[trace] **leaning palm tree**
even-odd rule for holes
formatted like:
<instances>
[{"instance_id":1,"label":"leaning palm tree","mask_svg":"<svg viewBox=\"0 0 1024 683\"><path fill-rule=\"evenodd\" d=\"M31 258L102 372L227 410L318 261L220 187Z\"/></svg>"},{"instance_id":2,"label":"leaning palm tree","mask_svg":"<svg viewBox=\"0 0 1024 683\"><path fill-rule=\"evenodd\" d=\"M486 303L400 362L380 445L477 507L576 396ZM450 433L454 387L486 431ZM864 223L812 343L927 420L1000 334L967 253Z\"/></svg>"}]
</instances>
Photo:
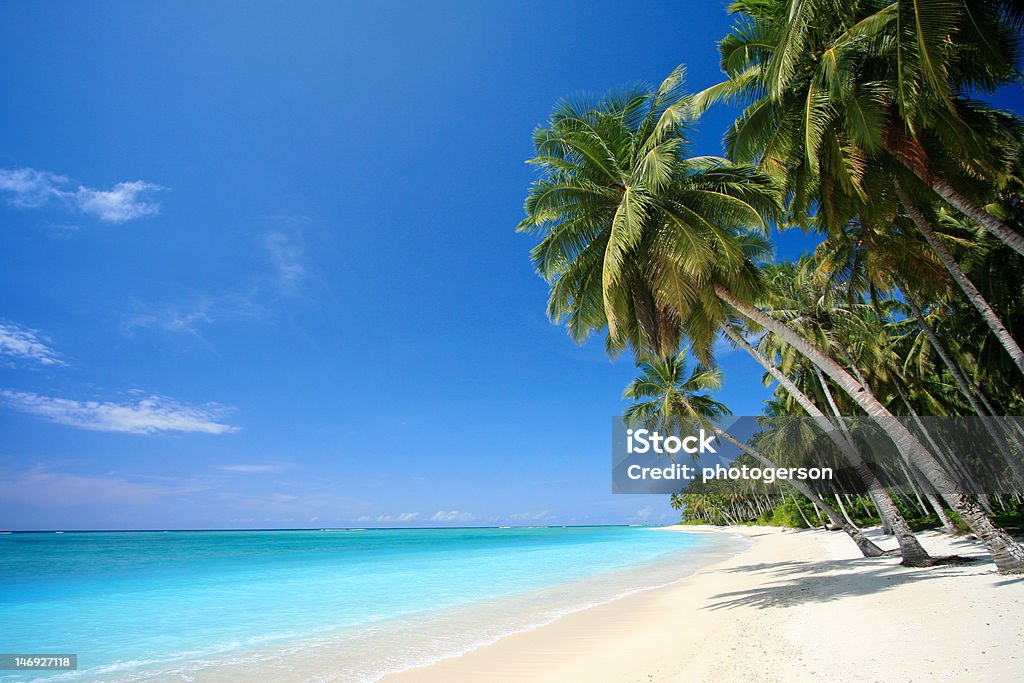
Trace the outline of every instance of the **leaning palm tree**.
<instances>
[{"instance_id":1,"label":"leaning palm tree","mask_svg":"<svg viewBox=\"0 0 1024 683\"><path fill-rule=\"evenodd\" d=\"M765 284L755 261L768 253L763 238L757 234L778 209L772 182L756 170L719 159L683 157L685 138L683 115L690 107L680 93L681 71L677 70L653 93L635 89L588 106L559 103L548 127L535 131L536 159L543 177L533 185L526 201L526 216L518 229L538 234L541 240L532 253L537 270L550 282L549 315L558 322L565 321L574 339L606 328L611 352L626 347L666 349L677 333L687 336L699 360L709 359L712 344L724 322L736 314L780 337L827 375L883 428L987 545L1000 571L1024 573L1024 548L993 524L976 502L958 487L917 438L832 357L757 306Z\"/></svg>"},{"instance_id":2,"label":"leaning palm tree","mask_svg":"<svg viewBox=\"0 0 1024 683\"><path fill-rule=\"evenodd\" d=\"M736 2L732 9L749 15L722 43L723 64L731 79L706 90L697 100L702 107L720 98L753 99L729 135L730 155L739 160L753 160L774 173L791 194L789 209L792 219L804 225L815 223L830 231L841 230L852 218L868 227L892 224L897 206L916 226L1023 375L1024 351L980 292L955 261L927 215L937 187L945 190L947 199L1024 255L1024 238L953 189L951 182L970 184L976 176L998 185L1010 176L1015 119L990 110L958 93L966 84L982 83L988 88L1014 78L1012 42L1004 38L1009 25L992 3L978 2L973 15L963 2L929 3L835 2L831 0L771 0L757 3ZM988 59L957 59L947 44L953 36L975 39L978 25L988 26L991 34ZM904 28L919 20L922 31L909 33ZM992 200L992 189L983 185L976 189ZM979 47L970 43L958 46L969 54ZM807 216L811 207L817 208L817 217Z\"/></svg>"},{"instance_id":3,"label":"leaning palm tree","mask_svg":"<svg viewBox=\"0 0 1024 683\"><path fill-rule=\"evenodd\" d=\"M983 316L988 330L1001 330L1002 334L994 333L999 343L1015 362L1013 350L1020 351L1007 332L987 303L986 298L967 278L944 245L939 245L933 250L910 230L900 230L896 224L885 230L873 230L852 222L847 230L832 234L818 247L815 259L820 274L828 278L829 287L820 301L828 301L834 286L845 290L846 308L849 312L863 311L880 312L883 308L906 310L892 301L880 302L879 297L900 291L917 323L911 326L921 331L930 345L938 354L970 409L977 415L996 445L1005 442L1001 423L987 419L981 403L925 318L917 301L924 293L930 300L940 299L950 294L939 260L947 261L948 270L958 282L966 281L983 306L974 305L976 310L988 309L990 316ZM931 405L926 414L956 414L961 411L950 412L931 397L921 384L912 387L907 381L907 365L902 362L903 368L891 367L890 377L899 379L889 387L894 388L893 397L902 391L923 395ZM878 354L867 362L860 360L856 365L881 371L895 360L893 344L886 341L890 331L877 329L878 343L868 343ZM966 238L942 235L954 245L974 253L984 252L983 245L996 240L961 229ZM1004 446L1001 452L1017 481L1024 481L1024 474L1016 460ZM921 230L929 244L938 238L926 224ZM862 295L869 295L873 305L869 307L855 305ZM1011 289L999 298L1011 302L1020 297ZM961 228L960 222L945 215L945 221ZM1009 279L1012 271L1004 270L1000 279ZM1011 265L1020 263L1018 259L1012 259ZM843 342L844 347L850 347L848 339Z\"/></svg>"},{"instance_id":4,"label":"leaning palm tree","mask_svg":"<svg viewBox=\"0 0 1024 683\"><path fill-rule=\"evenodd\" d=\"M926 446L879 401L861 379L857 378L826 351L804 337L794 329L765 310L741 300L723 288L716 286L716 291L723 300L751 323L771 332L830 379L846 394L891 438L896 447L923 476L928 479L945 500L963 519L991 553L998 570L1004 573L1024 573L1024 547L1003 530L995 526L975 498L960 485L930 452Z\"/></svg>"},{"instance_id":5,"label":"leaning palm tree","mask_svg":"<svg viewBox=\"0 0 1024 683\"><path fill-rule=\"evenodd\" d=\"M698 424L716 434L767 467L778 468L776 463L718 426L718 422L732 412L706 392L721 389L722 375L720 369L709 369L698 366L687 376L685 348L674 356L662 359L642 358L636 364L640 373L625 389L623 397L633 402L624 413L627 424L640 424L667 434L679 433ZM850 536L865 557L876 557L886 554L858 529L840 516L838 512L804 482L790 479L790 484L824 511L835 527L840 528Z\"/></svg>"},{"instance_id":6,"label":"leaning palm tree","mask_svg":"<svg viewBox=\"0 0 1024 683\"><path fill-rule=\"evenodd\" d=\"M739 159L750 146L764 149L768 163L792 167L793 157L784 163L778 153L796 144L803 148L798 163L813 175L821 164L840 164L840 172L827 174L862 192L864 170L889 161L1023 255L1024 237L983 207L992 199L992 187L1004 184L1010 177L1015 119L991 110L968 97L967 92L987 92L1019 80L1021 10L1018 3L989 0L944 0L938 3L907 0L738 0L729 7L739 17L731 34L720 43L723 68L730 80L706 90L698 100L703 107L718 99L731 98L749 105L730 134Z\"/></svg>"},{"instance_id":7,"label":"leaning palm tree","mask_svg":"<svg viewBox=\"0 0 1024 683\"><path fill-rule=\"evenodd\" d=\"M813 389L797 389L792 382L783 382L781 386L793 396L808 415L831 427L825 431L863 482L886 527L897 536L906 565L928 565L929 558L878 476L867 464L849 434L843 417L820 369L810 364L785 344L778 344L775 335L766 335L761 342L761 351L769 358L780 356L792 372L792 366L811 365L809 372L802 373L805 381L809 379ZM850 355L866 346L872 353L876 350L874 344L856 344L845 328L852 325L862 332L865 326L857 315L834 304L834 300L821 292L813 261L804 258L801 263L766 267L774 284L772 302L775 316L783 318L789 326L798 330L802 336L828 352L830 356L842 358L864 387L869 385L857 368L859 359ZM826 417L822 410L806 396L808 392L822 395L830 417ZM770 373L774 370L765 360L755 356ZM860 305L852 308L873 311L872 306Z\"/></svg>"},{"instance_id":8,"label":"leaning palm tree","mask_svg":"<svg viewBox=\"0 0 1024 683\"><path fill-rule=\"evenodd\" d=\"M531 253L536 269L552 285L547 310L552 319L565 322L572 337L580 342L595 331L606 329L609 350L616 353L631 344L663 356L678 349L680 328L686 328L697 354L707 356L718 328L700 312L715 313L715 296L706 288L706 274L716 268L729 286L747 299L755 295L759 283L752 259L769 253L767 245L754 233L736 230L751 225L762 231L777 213L777 192L765 175L718 157L688 157L685 113L690 107L681 90L684 71L680 66L653 93L636 87L594 102L558 102L549 125L534 132L536 155L531 161L543 174L532 186L525 204L526 216L517 229L541 236Z\"/></svg>"}]
</instances>

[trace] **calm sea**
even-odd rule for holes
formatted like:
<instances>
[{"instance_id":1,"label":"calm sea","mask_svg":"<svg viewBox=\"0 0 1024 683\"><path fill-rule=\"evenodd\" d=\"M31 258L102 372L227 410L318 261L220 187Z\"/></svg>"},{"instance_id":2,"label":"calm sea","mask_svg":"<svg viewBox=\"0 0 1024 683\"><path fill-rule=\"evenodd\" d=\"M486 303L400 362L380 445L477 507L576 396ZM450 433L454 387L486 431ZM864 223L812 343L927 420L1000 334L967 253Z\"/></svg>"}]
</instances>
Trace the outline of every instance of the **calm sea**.
<instances>
[{"instance_id":1,"label":"calm sea","mask_svg":"<svg viewBox=\"0 0 1024 683\"><path fill-rule=\"evenodd\" d=\"M21 533L0 535L0 653L77 653L78 672L0 673L0 680L316 680L363 681L458 654L512 633L536 627L569 613L633 592L669 583L741 547L740 542L715 536L626 527L180 532Z\"/></svg>"}]
</instances>

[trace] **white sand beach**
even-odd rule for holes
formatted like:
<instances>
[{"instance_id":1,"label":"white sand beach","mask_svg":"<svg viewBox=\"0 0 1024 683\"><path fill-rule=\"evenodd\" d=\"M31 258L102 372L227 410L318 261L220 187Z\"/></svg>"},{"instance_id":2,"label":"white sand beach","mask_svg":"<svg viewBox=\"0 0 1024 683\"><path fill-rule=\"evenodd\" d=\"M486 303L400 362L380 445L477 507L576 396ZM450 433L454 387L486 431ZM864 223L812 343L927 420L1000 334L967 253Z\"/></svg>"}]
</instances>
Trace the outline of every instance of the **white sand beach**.
<instances>
[{"instance_id":1,"label":"white sand beach","mask_svg":"<svg viewBox=\"0 0 1024 683\"><path fill-rule=\"evenodd\" d=\"M764 527L733 528L675 527L677 531L742 534L756 542L750 549L669 586L634 595L568 616L533 631L516 634L460 656L384 678L386 682L531 681L787 681L849 680L868 681L1024 681L1024 577L999 576L978 543L933 532L921 534L922 543L934 555L956 554L980 558L973 564L910 570L899 566L899 558L864 559L842 532L784 530ZM895 547L895 541L872 531L871 537L884 548Z\"/></svg>"}]
</instances>

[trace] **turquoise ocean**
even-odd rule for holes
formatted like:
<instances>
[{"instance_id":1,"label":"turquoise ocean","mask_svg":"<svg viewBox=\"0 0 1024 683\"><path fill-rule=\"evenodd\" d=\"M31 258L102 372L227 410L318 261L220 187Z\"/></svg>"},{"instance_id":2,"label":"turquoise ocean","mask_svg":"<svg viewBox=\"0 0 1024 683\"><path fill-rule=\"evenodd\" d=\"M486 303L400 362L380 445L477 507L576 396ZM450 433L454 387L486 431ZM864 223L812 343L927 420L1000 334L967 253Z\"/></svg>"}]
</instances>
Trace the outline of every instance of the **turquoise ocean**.
<instances>
[{"instance_id":1,"label":"turquoise ocean","mask_svg":"<svg viewBox=\"0 0 1024 683\"><path fill-rule=\"evenodd\" d=\"M373 529L286 531L216 531L17 533L0 535L0 653L77 653L79 669L74 672L0 672L0 681L169 680L273 680L364 681L459 654L513 633L535 628L570 613L635 592L664 586L744 546L739 540L704 534L676 533L641 527L573 527L565 528Z\"/></svg>"}]
</instances>

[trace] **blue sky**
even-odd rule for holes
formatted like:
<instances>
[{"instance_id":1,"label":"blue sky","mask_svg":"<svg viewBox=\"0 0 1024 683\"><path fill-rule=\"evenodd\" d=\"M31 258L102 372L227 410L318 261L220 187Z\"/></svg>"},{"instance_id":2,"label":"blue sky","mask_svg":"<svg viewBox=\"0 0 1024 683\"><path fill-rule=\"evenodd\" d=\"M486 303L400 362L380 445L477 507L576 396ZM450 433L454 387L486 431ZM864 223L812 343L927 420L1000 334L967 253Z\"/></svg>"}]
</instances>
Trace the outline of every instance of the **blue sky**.
<instances>
[{"instance_id":1,"label":"blue sky","mask_svg":"<svg viewBox=\"0 0 1024 683\"><path fill-rule=\"evenodd\" d=\"M0 5L0 88L9 95L0 116L0 475L0 528L194 528L654 522L674 517L663 496L611 496L608 464L610 421L633 369L627 357L611 364L598 343L579 348L545 318L546 285L529 268L530 238L513 233L530 180L530 135L560 96L659 79L685 61L693 89L719 79L714 44L729 26L722 3L537 3L245 3L97 3L36 3ZM738 415L760 412L759 369L737 353L723 353L724 399ZM698 130L695 152L717 153L730 112L715 109ZM781 251L793 253L802 239L788 236Z\"/></svg>"}]
</instances>

